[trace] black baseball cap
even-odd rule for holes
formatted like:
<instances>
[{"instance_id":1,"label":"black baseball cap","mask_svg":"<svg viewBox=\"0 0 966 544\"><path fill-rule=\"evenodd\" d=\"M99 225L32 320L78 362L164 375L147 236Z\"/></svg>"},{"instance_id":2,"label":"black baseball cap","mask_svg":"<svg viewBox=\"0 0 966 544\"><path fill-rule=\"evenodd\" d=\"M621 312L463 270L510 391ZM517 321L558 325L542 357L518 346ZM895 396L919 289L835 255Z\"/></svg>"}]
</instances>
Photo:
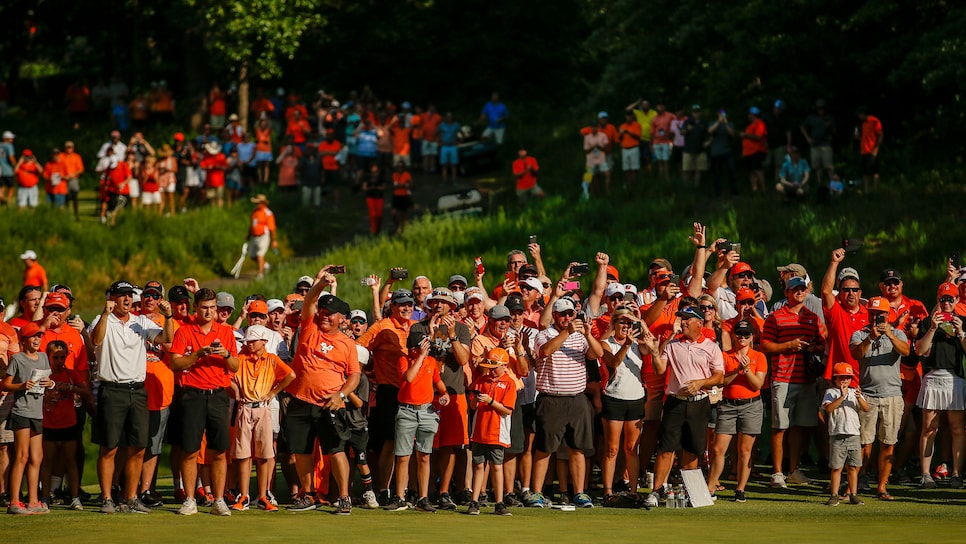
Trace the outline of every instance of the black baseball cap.
<instances>
[{"instance_id":1,"label":"black baseball cap","mask_svg":"<svg viewBox=\"0 0 966 544\"><path fill-rule=\"evenodd\" d=\"M902 281L902 276L895 268L889 268L882 271L880 275L880 282L884 282L890 279L894 279Z\"/></svg>"},{"instance_id":2,"label":"black baseball cap","mask_svg":"<svg viewBox=\"0 0 966 544\"><path fill-rule=\"evenodd\" d=\"M423 339L429 336L423 332L419 331L413 331L408 334L407 340L407 349L419 348L421 343Z\"/></svg>"},{"instance_id":3,"label":"black baseball cap","mask_svg":"<svg viewBox=\"0 0 966 544\"><path fill-rule=\"evenodd\" d=\"M163 297L165 292L164 287L161 283L155 280L151 280L146 282L142 288L142 292L145 293L151 291L155 292Z\"/></svg>"},{"instance_id":4,"label":"black baseball cap","mask_svg":"<svg viewBox=\"0 0 966 544\"><path fill-rule=\"evenodd\" d=\"M108 295L112 297L116 296L120 296L128 294L132 294L136 291L134 285L129 282L122 280L113 283L110 287L108 291Z\"/></svg>"},{"instance_id":5,"label":"black baseball cap","mask_svg":"<svg viewBox=\"0 0 966 544\"><path fill-rule=\"evenodd\" d=\"M188 291L186 287L181 285L177 285L172 287L168 294L168 300L174 303L178 303L190 300L190 296Z\"/></svg>"},{"instance_id":6,"label":"black baseball cap","mask_svg":"<svg viewBox=\"0 0 966 544\"><path fill-rule=\"evenodd\" d=\"M318 299L318 308L327 310L331 313L339 313L346 316L350 313L350 306L345 302L333 295L329 294L325 294Z\"/></svg>"},{"instance_id":7,"label":"black baseball cap","mask_svg":"<svg viewBox=\"0 0 966 544\"><path fill-rule=\"evenodd\" d=\"M740 320L735 326L733 330L736 335L742 335L753 334L754 329L751 323L747 320Z\"/></svg>"}]
</instances>

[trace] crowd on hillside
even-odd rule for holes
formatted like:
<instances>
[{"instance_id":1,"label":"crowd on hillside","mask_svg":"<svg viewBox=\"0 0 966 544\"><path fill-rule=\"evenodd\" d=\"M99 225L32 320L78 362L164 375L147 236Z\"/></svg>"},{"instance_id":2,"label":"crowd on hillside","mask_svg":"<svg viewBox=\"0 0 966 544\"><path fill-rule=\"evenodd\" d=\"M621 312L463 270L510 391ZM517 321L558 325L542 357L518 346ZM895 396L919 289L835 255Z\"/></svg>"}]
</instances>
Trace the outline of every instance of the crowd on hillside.
<instances>
[{"instance_id":1,"label":"crowd on hillside","mask_svg":"<svg viewBox=\"0 0 966 544\"><path fill-rule=\"evenodd\" d=\"M76 290L105 288L50 283L35 251L24 252L24 283L11 318L0 326L0 359L5 367L0 417L0 490L11 514L42 514L59 502L74 510L86 508L79 485L84 464L83 430L90 416L93 442L98 445L99 512L147 513L165 503L155 488L158 457L169 444L177 513L191 516L203 504L222 517L254 507L306 512L327 504L344 516L356 505L389 510L456 510L476 515L488 503L502 516L521 506L656 507L681 482L678 470L704 469L710 497L717 498L733 480L730 498L745 503L754 461L772 466L764 477L773 489L810 485L812 477L830 472L830 488L802 487L828 496L827 505L862 504L862 492L889 502L896 484L961 488L964 435L965 269L950 258L935 300L917 301L903 294L902 271L890 267L877 274L846 266L844 248L832 252L826 269L814 277L798 262L772 267L744 261L736 242L708 239L704 226L693 224L694 259L680 273L664 258L650 260L646 277L632 283L602 251L584 263L574 262L552 280L537 241L507 254L504 281L489 293L483 284L487 266L479 259L469 279L458 271L438 283L400 268L362 278L372 295L371 309L352 308L338 297L343 278L361 273L333 264L296 280L291 293L253 293L242 301L187 279L179 286L118 281L107 288L104 309L89 323L71 309ZM767 429L771 440L757 445L768 458L755 458L757 437ZM273 481L279 464L285 483Z\"/></svg>"}]
</instances>

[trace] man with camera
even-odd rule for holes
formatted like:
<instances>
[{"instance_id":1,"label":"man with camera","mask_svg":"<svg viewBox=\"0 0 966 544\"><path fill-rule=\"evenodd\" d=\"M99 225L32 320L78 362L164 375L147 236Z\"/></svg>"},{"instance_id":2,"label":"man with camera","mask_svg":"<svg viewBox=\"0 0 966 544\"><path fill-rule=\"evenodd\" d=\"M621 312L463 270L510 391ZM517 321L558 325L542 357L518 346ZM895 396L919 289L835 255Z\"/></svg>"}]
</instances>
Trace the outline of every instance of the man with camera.
<instances>
[{"instance_id":1,"label":"man with camera","mask_svg":"<svg viewBox=\"0 0 966 544\"><path fill-rule=\"evenodd\" d=\"M850 343L851 354L858 362L859 371L858 380L859 389L870 407L868 411L859 411L860 431L860 440L862 447L862 464L859 477L868 486L867 467L871 457L873 444L877 438L880 442L878 464L878 481L877 498L890 501L894 498L885 490L892 468L894 447L897 442L904 409L900 368L901 357L909 355L910 345L905 334L888 323L889 303L881 297L873 297L867 304L869 325L853 333Z\"/></svg>"}]
</instances>

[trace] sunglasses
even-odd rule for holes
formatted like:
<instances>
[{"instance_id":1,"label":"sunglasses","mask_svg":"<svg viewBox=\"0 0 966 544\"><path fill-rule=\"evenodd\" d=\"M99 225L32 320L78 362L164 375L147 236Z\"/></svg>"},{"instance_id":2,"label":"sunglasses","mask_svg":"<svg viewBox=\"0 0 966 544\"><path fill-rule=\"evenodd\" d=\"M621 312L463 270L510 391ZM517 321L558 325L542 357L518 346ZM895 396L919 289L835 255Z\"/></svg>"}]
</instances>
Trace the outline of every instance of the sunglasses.
<instances>
[{"instance_id":1,"label":"sunglasses","mask_svg":"<svg viewBox=\"0 0 966 544\"><path fill-rule=\"evenodd\" d=\"M943 296L939 298L939 302L941 303L945 303L949 304L954 302L955 301L954 297L948 296Z\"/></svg>"},{"instance_id":2,"label":"sunglasses","mask_svg":"<svg viewBox=\"0 0 966 544\"><path fill-rule=\"evenodd\" d=\"M847 293L856 293L861 291L861 288L855 287L848 287L844 288L841 288L840 291Z\"/></svg>"},{"instance_id":3,"label":"sunglasses","mask_svg":"<svg viewBox=\"0 0 966 544\"><path fill-rule=\"evenodd\" d=\"M302 294L309 293L307 292L311 289L308 287L300 287L295 290L296 293Z\"/></svg>"},{"instance_id":4,"label":"sunglasses","mask_svg":"<svg viewBox=\"0 0 966 544\"><path fill-rule=\"evenodd\" d=\"M47 306L46 309L53 312L63 312L67 310L67 308L60 306Z\"/></svg>"},{"instance_id":5,"label":"sunglasses","mask_svg":"<svg viewBox=\"0 0 966 544\"><path fill-rule=\"evenodd\" d=\"M755 276L750 272L743 272L733 276L733 277L741 279L751 279Z\"/></svg>"},{"instance_id":6,"label":"sunglasses","mask_svg":"<svg viewBox=\"0 0 966 544\"><path fill-rule=\"evenodd\" d=\"M735 334L736 338L744 339L742 338L750 338L754 335L752 333L748 333L740 334L737 333Z\"/></svg>"},{"instance_id":7,"label":"sunglasses","mask_svg":"<svg viewBox=\"0 0 966 544\"><path fill-rule=\"evenodd\" d=\"M520 284L519 286L521 290L535 290L534 287L533 287L528 284Z\"/></svg>"},{"instance_id":8,"label":"sunglasses","mask_svg":"<svg viewBox=\"0 0 966 544\"><path fill-rule=\"evenodd\" d=\"M699 307L703 312L712 311L716 308L712 305L700 305Z\"/></svg>"},{"instance_id":9,"label":"sunglasses","mask_svg":"<svg viewBox=\"0 0 966 544\"><path fill-rule=\"evenodd\" d=\"M156 293L145 293L147 294L142 293L142 298L150 298L155 300L159 300L162 298L160 294Z\"/></svg>"},{"instance_id":10,"label":"sunglasses","mask_svg":"<svg viewBox=\"0 0 966 544\"><path fill-rule=\"evenodd\" d=\"M889 279L891 280L884 281L883 284L887 286L896 286L900 285L901 281L902 280L893 279Z\"/></svg>"},{"instance_id":11,"label":"sunglasses","mask_svg":"<svg viewBox=\"0 0 966 544\"><path fill-rule=\"evenodd\" d=\"M755 301L750 299L747 299L739 301L738 302L739 305L754 305Z\"/></svg>"},{"instance_id":12,"label":"sunglasses","mask_svg":"<svg viewBox=\"0 0 966 544\"><path fill-rule=\"evenodd\" d=\"M362 324L367 322L367 320L360 318L354 318L350 320L350 323L355 324Z\"/></svg>"},{"instance_id":13,"label":"sunglasses","mask_svg":"<svg viewBox=\"0 0 966 544\"><path fill-rule=\"evenodd\" d=\"M610 297L610 300L623 300L624 296L620 294L615 294Z\"/></svg>"},{"instance_id":14,"label":"sunglasses","mask_svg":"<svg viewBox=\"0 0 966 544\"><path fill-rule=\"evenodd\" d=\"M268 315L264 313L257 312L255 313L249 313L248 316L251 319L267 319Z\"/></svg>"},{"instance_id":15,"label":"sunglasses","mask_svg":"<svg viewBox=\"0 0 966 544\"><path fill-rule=\"evenodd\" d=\"M566 317L574 317L577 313L573 310L566 310L568 311L560 312L559 315Z\"/></svg>"},{"instance_id":16,"label":"sunglasses","mask_svg":"<svg viewBox=\"0 0 966 544\"><path fill-rule=\"evenodd\" d=\"M542 283L543 287L546 288L550 288L551 286L551 284L549 283Z\"/></svg>"}]
</instances>

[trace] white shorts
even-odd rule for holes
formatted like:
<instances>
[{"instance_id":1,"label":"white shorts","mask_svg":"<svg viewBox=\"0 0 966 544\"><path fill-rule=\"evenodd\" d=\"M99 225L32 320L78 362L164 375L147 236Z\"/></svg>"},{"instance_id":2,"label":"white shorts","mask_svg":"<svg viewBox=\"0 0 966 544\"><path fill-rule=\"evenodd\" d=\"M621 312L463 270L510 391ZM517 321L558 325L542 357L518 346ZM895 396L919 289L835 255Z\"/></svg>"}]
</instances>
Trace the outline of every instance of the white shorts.
<instances>
[{"instance_id":1,"label":"white shorts","mask_svg":"<svg viewBox=\"0 0 966 544\"><path fill-rule=\"evenodd\" d=\"M622 167L624 171L633 171L640 170L640 149L636 146L632 148L623 148L621 153L622 157Z\"/></svg>"},{"instance_id":2,"label":"white shorts","mask_svg":"<svg viewBox=\"0 0 966 544\"><path fill-rule=\"evenodd\" d=\"M141 194L141 201L143 205L162 204L162 196L160 191L155 192L145 192Z\"/></svg>"},{"instance_id":3,"label":"white shorts","mask_svg":"<svg viewBox=\"0 0 966 544\"><path fill-rule=\"evenodd\" d=\"M166 186L167 187L162 187L161 192L166 193L174 193L176 190L176 183L171 183Z\"/></svg>"},{"instance_id":4,"label":"white shorts","mask_svg":"<svg viewBox=\"0 0 966 544\"><path fill-rule=\"evenodd\" d=\"M963 410L966 405L964 398L964 380L946 370L932 370L923 376L917 404L920 408L932 410Z\"/></svg>"},{"instance_id":5,"label":"white shorts","mask_svg":"<svg viewBox=\"0 0 966 544\"><path fill-rule=\"evenodd\" d=\"M505 129L503 128L495 128L487 127L482 134L483 139L491 138L491 137L495 140L497 144L503 144Z\"/></svg>"},{"instance_id":6,"label":"white shorts","mask_svg":"<svg viewBox=\"0 0 966 544\"><path fill-rule=\"evenodd\" d=\"M423 140L421 150L423 156L434 155L438 155L439 151L439 144L438 142Z\"/></svg>"},{"instance_id":7,"label":"white shorts","mask_svg":"<svg viewBox=\"0 0 966 544\"><path fill-rule=\"evenodd\" d=\"M405 155L393 154L393 167L401 161L408 167L411 166L411 159L409 154Z\"/></svg>"},{"instance_id":8,"label":"white shorts","mask_svg":"<svg viewBox=\"0 0 966 544\"><path fill-rule=\"evenodd\" d=\"M139 182L137 179L131 179L128 184L129 190L129 196L133 199L138 198L141 194Z\"/></svg>"},{"instance_id":9,"label":"white shorts","mask_svg":"<svg viewBox=\"0 0 966 544\"><path fill-rule=\"evenodd\" d=\"M271 244L271 233L267 230L262 236L252 236L249 241L249 258L264 257L267 253Z\"/></svg>"}]
</instances>

